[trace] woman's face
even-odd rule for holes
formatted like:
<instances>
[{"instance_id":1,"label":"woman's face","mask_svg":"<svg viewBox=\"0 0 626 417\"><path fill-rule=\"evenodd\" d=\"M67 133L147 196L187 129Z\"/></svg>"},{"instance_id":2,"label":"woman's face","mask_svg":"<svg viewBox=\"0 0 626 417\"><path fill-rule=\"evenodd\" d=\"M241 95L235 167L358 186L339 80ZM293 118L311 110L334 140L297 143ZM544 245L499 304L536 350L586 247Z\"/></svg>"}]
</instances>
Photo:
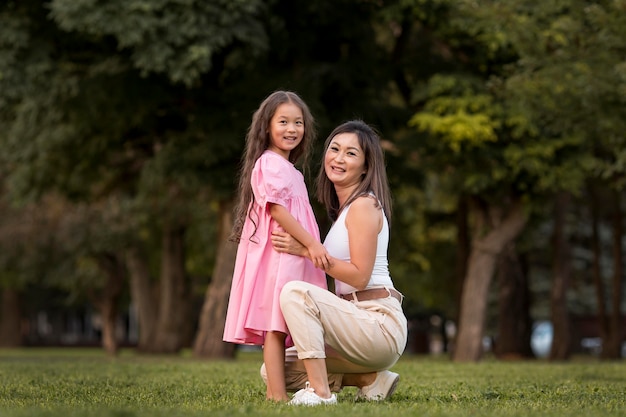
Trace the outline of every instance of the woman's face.
<instances>
[{"instance_id":1,"label":"woman's face","mask_svg":"<svg viewBox=\"0 0 626 417\"><path fill-rule=\"evenodd\" d=\"M360 183L363 175L366 171L365 164L365 154L359 143L356 133L341 133L332 138L326 151L324 161L325 172L330 181L336 186L344 187L348 187L356 185Z\"/></svg>"}]
</instances>

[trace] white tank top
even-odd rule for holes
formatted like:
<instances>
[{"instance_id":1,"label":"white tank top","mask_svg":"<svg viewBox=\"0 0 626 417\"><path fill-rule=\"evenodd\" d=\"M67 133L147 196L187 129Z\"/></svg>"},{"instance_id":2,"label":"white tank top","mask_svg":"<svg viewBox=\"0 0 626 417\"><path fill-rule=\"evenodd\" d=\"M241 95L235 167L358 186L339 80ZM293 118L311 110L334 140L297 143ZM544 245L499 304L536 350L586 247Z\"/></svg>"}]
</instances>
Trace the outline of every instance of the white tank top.
<instances>
[{"instance_id":1,"label":"white tank top","mask_svg":"<svg viewBox=\"0 0 626 417\"><path fill-rule=\"evenodd\" d=\"M389 238L389 228L388 221L383 210L383 226L378 235L375 261L371 277L366 288L383 286L388 287L393 287L393 283L389 274L387 254ZM330 255L338 259L346 261L350 261L350 256L348 234L345 221L350 205L343 209L338 218L331 227L324 241L324 245ZM357 290L357 289L339 280L335 280L335 291L338 295L352 292Z\"/></svg>"}]
</instances>

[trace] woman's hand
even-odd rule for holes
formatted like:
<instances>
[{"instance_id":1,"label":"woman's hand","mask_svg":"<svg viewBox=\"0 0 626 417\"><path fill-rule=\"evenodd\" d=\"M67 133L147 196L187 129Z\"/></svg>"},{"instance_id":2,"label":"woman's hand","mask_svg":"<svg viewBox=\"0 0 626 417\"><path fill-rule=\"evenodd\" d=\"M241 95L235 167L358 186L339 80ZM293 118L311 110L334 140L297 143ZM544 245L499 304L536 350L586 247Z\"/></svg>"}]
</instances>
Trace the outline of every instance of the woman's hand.
<instances>
[{"instance_id":1,"label":"woman's hand","mask_svg":"<svg viewBox=\"0 0 626 417\"><path fill-rule=\"evenodd\" d=\"M309 258L309 254L307 249L299 241L295 239L289 234L282 231L276 230L272 232L271 239L272 245L275 250L282 253L286 253L299 256L303 256Z\"/></svg>"}]
</instances>

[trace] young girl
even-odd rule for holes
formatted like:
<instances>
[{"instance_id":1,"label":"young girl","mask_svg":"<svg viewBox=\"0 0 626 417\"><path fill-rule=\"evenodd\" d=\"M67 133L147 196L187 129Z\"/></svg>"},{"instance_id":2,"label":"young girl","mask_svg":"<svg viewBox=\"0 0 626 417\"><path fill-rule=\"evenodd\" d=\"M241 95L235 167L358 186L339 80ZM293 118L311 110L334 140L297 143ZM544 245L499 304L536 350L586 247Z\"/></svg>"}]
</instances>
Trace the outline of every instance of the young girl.
<instances>
[{"instance_id":1,"label":"young girl","mask_svg":"<svg viewBox=\"0 0 626 417\"><path fill-rule=\"evenodd\" d=\"M320 234L309 200L303 174L293 166L300 158L306 160L315 135L313 117L303 100L291 91L276 91L267 97L254 114L246 138L246 144L240 176L238 205L235 215L233 237L238 243L238 247L223 337L223 341L241 344L262 345L267 375L267 398L276 401L288 401L284 371L285 347L292 345L279 304L279 294L285 283L294 280L303 280L327 289L324 270L329 264L328 253L320 241ZM278 252L272 248L271 233L276 229L286 231L307 248L311 259Z\"/></svg>"}]
</instances>

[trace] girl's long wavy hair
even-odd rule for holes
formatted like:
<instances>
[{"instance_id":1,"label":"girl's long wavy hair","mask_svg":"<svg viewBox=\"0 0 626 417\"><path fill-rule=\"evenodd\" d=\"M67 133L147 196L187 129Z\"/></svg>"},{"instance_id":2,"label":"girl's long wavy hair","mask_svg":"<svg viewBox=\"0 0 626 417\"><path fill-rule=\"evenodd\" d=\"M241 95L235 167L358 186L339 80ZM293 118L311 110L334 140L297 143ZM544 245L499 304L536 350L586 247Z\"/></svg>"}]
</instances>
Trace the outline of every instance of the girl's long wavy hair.
<instances>
[{"instance_id":1,"label":"girl's long wavy hair","mask_svg":"<svg viewBox=\"0 0 626 417\"><path fill-rule=\"evenodd\" d=\"M326 207L327 213L333 222L337 219L341 210L355 200L357 197L371 193L378 199L378 205L382 207L389 223L391 223L392 207L391 195L386 170L384 154L379 135L373 128L361 120L351 120L340 125L333 130L325 141L321 167L316 182L316 197ZM366 172L363 176L361 182L342 207L340 204L333 184L327 177L324 164L325 155L333 138L341 133L352 133L356 134L360 146L364 152Z\"/></svg>"},{"instance_id":2,"label":"girl's long wavy hair","mask_svg":"<svg viewBox=\"0 0 626 417\"><path fill-rule=\"evenodd\" d=\"M275 91L263 100L259 107L254 113L246 137L246 146L241 161L237 204L235 208L233 229L230 237L231 241L240 242L242 232L246 217L250 216L252 222L257 226L257 219L252 218L250 210L254 201L254 196L251 184L251 177L253 168L257 160L269 146L270 142L269 124L279 106L286 103L293 103L302 110L304 125L304 133L302 141L289 153L289 161L294 164L299 162L305 174L308 166L308 160L316 133L315 121L307 105L296 93L289 91Z\"/></svg>"}]
</instances>

